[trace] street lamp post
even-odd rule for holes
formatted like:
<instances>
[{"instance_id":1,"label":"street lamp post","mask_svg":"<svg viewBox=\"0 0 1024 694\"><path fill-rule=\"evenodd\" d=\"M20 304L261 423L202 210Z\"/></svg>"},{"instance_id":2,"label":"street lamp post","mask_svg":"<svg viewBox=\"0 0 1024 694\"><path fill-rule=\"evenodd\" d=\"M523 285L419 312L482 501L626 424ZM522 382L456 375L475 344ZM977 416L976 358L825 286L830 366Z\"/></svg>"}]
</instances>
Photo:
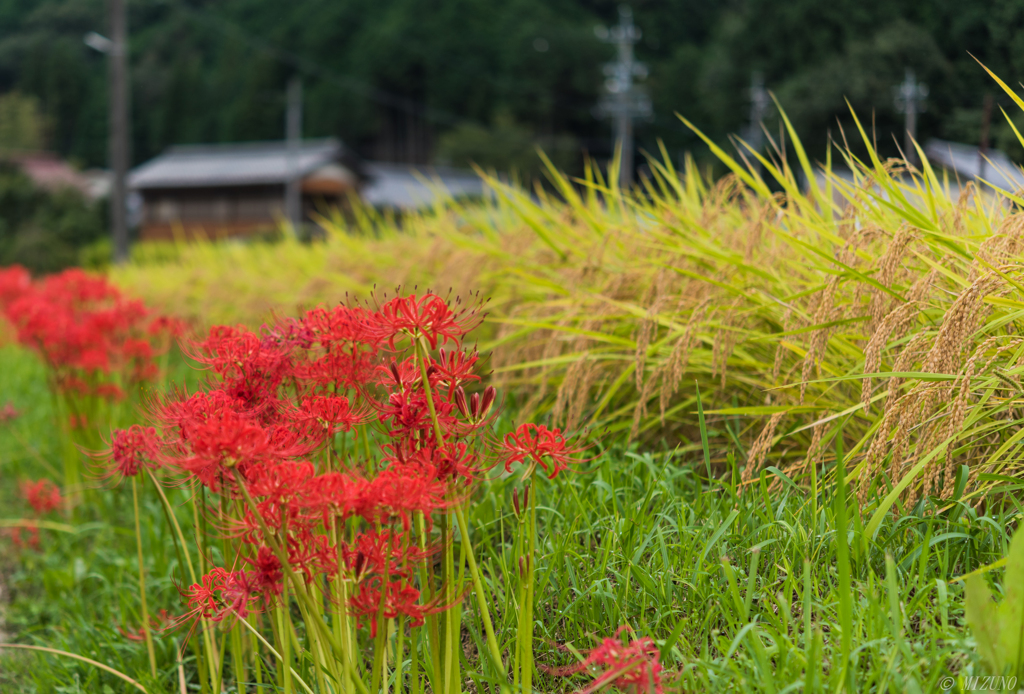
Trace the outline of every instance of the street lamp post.
<instances>
[{"instance_id":1,"label":"street lamp post","mask_svg":"<svg viewBox=\"0 0 1024 694\"><path fill-rule=\"evenodd\" d=\"M124 0L108 0L110 39L92 31L84 37L84 42L91 48L108 56L108 155L112 176L110 196L110 210L114 261L120 264L128 260L129 252L127 216L127 174L129 166L129 116L127 50L127 23Z\"/></svg>"}]
</instances>

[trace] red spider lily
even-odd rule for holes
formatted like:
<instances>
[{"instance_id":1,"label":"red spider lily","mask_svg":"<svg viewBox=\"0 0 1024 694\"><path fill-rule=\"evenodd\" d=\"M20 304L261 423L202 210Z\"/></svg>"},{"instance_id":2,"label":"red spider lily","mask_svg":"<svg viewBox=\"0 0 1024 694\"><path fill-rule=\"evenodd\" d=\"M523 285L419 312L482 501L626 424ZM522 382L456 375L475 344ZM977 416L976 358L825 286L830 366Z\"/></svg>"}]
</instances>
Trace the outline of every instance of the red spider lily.
<instances>
[{"instance_id":1,"label":"red spider lily","mask_svg":"<svg viewBox=\"0 0 1024 694\"><path fill-rule=\"evenodd\" d=\"M358 352L354 354L336 351L324 355L312 361L296 364L295 375L298 379L312 384L317 391L328 392L333 388L342 389L358 389L368 382L374 370L373 353Z\"/></svg>"},{"instance_id":2,"label":"red spider lily","mask_svg":"<svg viewBox=\"0 0 1024 694\"><path fill-rule=\"evenodd\" d=\"M250 580L267 599L271 596L280 595L283 585L283 570L279 559L269 547L263 546L258 548L256 558L242 557L243 561L251 565L254 569L250 576Z\"/></svg>"},{"instance_id":3,"label":"red spider lily","mask_svg":"<svg viewBox=\"0 0 1024 694\"><path fill-rule=\"evenodd\" d=\"M440 379L448 383L448 399L452 398L456 388L472 381L477 381L481 378L474 374L473 370L480 356L476 352L470 353L460 350L447 351L443 349L439 351L439 358L431 362Z\"/></svg>"},{"instance_id":4,"label":"red spider lily","mask_svg":"<svg viewBox=\"0 0 1024 694\"><path fill-rule=\"evenodd\" d=\"M393 438L409 438L421 433L425 436L424 442L434 443L435 434L426 397L421 388L414 391L395 392L390 394L386 403L377 404L379 421L389 421L391 427L387 434ZM453 403L435 398L434 403L435 411L443 434L455 431L458 422L453 414L455 407Z\"/></svg>"},{"instance_id":5,"label":"red spider lily","mask_svg":"<svg viewBox=\"0 0 1024 694\"><path fill-rule=\"evenodd\" d=\"M373 576L360 583L358 592L350 599L351 612L356 616L362 627L365 620L369 622L371 638L377 637L378 616L387 619L394 619L400 614L408 618L410 627L423 626L425 616L446 609L433 605L422 605L418 603L420 591L404 580L393 580L385 583L382 576ZM383 598L381 588L384 584Z\"/></svg>"},{"instance_id":6,"label":"red spider lily","mask_svg":"<svg viewBox=\"0 0 1024 694\"><path fill-rule=\"evenodd\" d=\"M160 609L158 614L150 616L150 631L162 631L172 626L176 618L165 609ZM124 637L131 641L138 642L143 642L145 639L145 632L141 625L137 627L132 627L118 626L117 629Z\"/></svg>"},{"instance_id":7,"label":"red spider lily","mask_svg":"<svg viewBox=\"0 0 1024 694\"><path fill-rule=\"evenodd\" d=\"M327 435L331 436L339 431L349 431L363 422L368 414L365 410L351 410L348 398L337 396L314 396L303 400L301 409L296 412L295 419L299 421L315 421L320 423Z\"/></svg>"},{"instance_id":8,"label":"red spider lily","mask_svg":"<svg viewBox=\"0 0 1024 694\"><path fill-rule=\"evenodd\" d=\"M259 463L249 466L245 472L248 491L254 497L260 498L276 506L290 503L302 495L308 488L308 482L315 476L315 467L309 461L272 461L265 463ZM273 523L278 519L270 519Z\"/></svg>"},{"instance_id":9,"label":"red spider lily","mask_svg":"<svg viewBox=\"0 0 1024 694\"><path fill-rule=\"evenodd\" d=\"M15 328L20 343L36 351L50 367L53 384L62 392L77 393L114 400L123 398L123 390L107 379L121 373L127 382L133 383L150 379L157 371L153 358L157 351L150 340L157 339L166 347L167 339L161 339L163 324L155 322L142 302L126 299L106 278L74 269L51 276L40 282L32 283L23 269L15 267L0 271L0 309Z\"/></svg>"},{"instance_id":10,"label":"red spider lily","mask_svg":"<svg viewBox=\"0 0 1024 694\"><path fill-rule=\"evenodd\" d=\"M400 390L421 388L420 384L422 376L420 366L412 356L403 360L397 361L392 360L388 366L377 366L378 384L385 388L396 388ZM440 376L436 368L428 367L428 381L433 388L440 382Z\"/></svg>"},{"instance_id":11,"label":"red spider lily","mask_svg":"<svg viewBox=\"0 0 1024 694\"><path fill-rule=\"evenodd\" d=\"M373 328L373 314L364 308L339 305L331 308L318 307L307 312L302 320L303 324L325 347L339 343L356 343L375 346L377 341Z\"/></svg>"},{"instance_id":12,"label":"red spider lily","mask_svg":"<svg viewBox=\"0 0 1024 694\"><path fill-rule=\"evenodd\" d=\"M15 265L10 267L0 269L0 306L7 304L27 292L31 286L31 275L23 266Z\"/></svg>"},{"instance_id":13,"label":"red spider lily","mask_svg":"<svg viewBox=\"0 0 1024 694\"><path fill-rule=\"evenodd\" d=\"M126 430L116 430L112 433L109 454L115 469L122 477L133 477L139 473L143 465L155 466L154 461L159 449L159 444L155 428L135 425Z\"/></svg>"},{"instance_id":14,"label":"red spider lily","mask_svg":"<svg viewBox=\"0 0 1024 694\"><path fill-rule=\"evenodd\" d=\"M61 497L60 490L49 480L44 478L35 482L25 481L21 483L21 491L26 501L38 515L44 515L53 511L61 506Z\"/></svg>"},{"instance_id":15,"label":"red spider lily","mask_svg":"<svg viewBox=\"0 0 1024 694\"><path fill-rule=\"evenodd\" d=\"M418 298L414 295L393 298L380 307L375 318L372 334L376 339L387 342L390 349L395 352L395 338L402 334L408 334L414 337L423 337L432 349L436 349L439 343L446 344L449 340L459 342L462 337L476 326L482 319L477 310L461 309L456 311L442 298L433 294L427 294Z\"/></svg>"},{"instance_id":16,"label":"red spider lily","mask_svg":"<svg viewBox=\"0 0 1024 694\"><path fill-rule=\"evenodd\" d=\"M41 545L40 542L39 528L34 526L28 526L26 527L4 528L0 530L4 534L10 537L15 549L19 551L27 547L36 551L40 550ZM27 540L23 540L22 531L27 532Z\"/></svg>"},{"instance_id":17,"label":"red spider lily","mask_svg":"<svg viewBox=\"0 0 1024 694\"><path fill-rule=\"evenodd\" d=\"M232 477L231 470L236 467L243 468L254 463L270 460L279 455L273 449L266 431L252 421L234 413L226 413L218 416L211 416L191 430L188 442L193 454L177 461L179 467L193 476L202 484L215 491L219 488L221 480Z\"/></svg>"},{"instance_id":18,"label":"red spider lily","mask_svg":"<svg viewBox=\"0 0 1024 694\"><path fill-rule=\"evenodd\" d=\"M619 635L630 628L622 625L616 632L615 637L605 638L599 646L591 651L581 663L563 668L541 668L550 674L557 676L565 676L600 667L605 669L579 694L587 694L594 692L610 683L619 689L636 694L647 694L651 692L662 694L663 690L661 675L663 668L659 661L660 654L652 639L647 636L624 645L619 639Z\"/></svg>"},{"instance_id":19,"label":"red spider lily","mask_svg":"<svg viewBox=\"0 0 1024 694\"><path fill-rule=\"evenodd\" d=\"M431 551L422 551L410 542L409 536L403 532L396 533L389 530L363 532L357 536L354 543L342 546L342 553L345 566L357 581L371 574L386 574L391 577L409 577L412 568L431 555Z\"/></svg>"},{"instance_id":20,"label":"red spider lily","mask_svg":"<svg viewBox=\"0 0 1024 694\"><path fill-rule=\"evenodd\" d=\"M245 618L251 609L253 601L259 596L255 594L255 582L243 571L230 572L222 568L216 567L202 577L201 582L193 584L181 594L187 599L189 610L175 620L174 627L189 622L193 622L193 629L200 618L217 622L232 614Z\"/></svg>"},{"instance_id":21,"label":"red spider lily","mask_svg":"<svg viewBox=\"0 0 1024 694\"><path fill-rule=\"evenodd\" d=\"M462 480L470 482L478 479L482 470L479 457L465 441L447 441L439 446L426 446L407 450L407 446L400 444L386 444L382 447L391 454L385 460L396 465L412 465L436 475L439 480Z\"/></svg>"},{"instance_id":22,"label":"red spider lily","mask_svg":"<svg viewBox=\"0 0 1024 694\"><path fill-rule=\"evenodd\" d=\"M531 423L526 423L519 426L515 432L507 434L504 438L502 447L505 455L505 467L507 472L511 472L512 464L525 463L528 467L524 476L529 477L538 465L546 472L549 479L553 479L562 470L569 469L570 465L577 463L575 456L584 451L586 447L577 447L570 444L559 429L549 429L545 426Z\"/></svg>"},{"instance_id":23,"label":"red spider lily","mask_svg":"<svg viewBox=\"0 0 1024 694\"><path fill-rule=\"evenodd\" d=\"M412 465L391 465L366 485L358 502L357 512L370 522L386 524L392 519L399 519L407 530L412 514L420 511L426 516L447 506L444 499L445 485L438 478L436 471L426 466Z\"/></svg>"},{"instance_id":24,"label":"red spider lily","mask_svg":"<svg viewBox=\"0 0 1024 694\"><path fill-rule=\"evenodd\" d=\"M304 511L321 516L324 527L332 527L332 519L346 519L358 513L363 507L366 488L369 483L361 477L341 472L329 472L308 480L299 502Z\"/></svg>"},{"instance_id":25,"label":"red spider lily","mask_svg":"<svg viewBox=\"0 0 1024 694\"><path fill-rule=\"evenodd\" d=\"M6 424L16 419L21 416L21 412L14 407L13 403L7 402L0 410L0 425Z\"/></svg>"}]
</instances>

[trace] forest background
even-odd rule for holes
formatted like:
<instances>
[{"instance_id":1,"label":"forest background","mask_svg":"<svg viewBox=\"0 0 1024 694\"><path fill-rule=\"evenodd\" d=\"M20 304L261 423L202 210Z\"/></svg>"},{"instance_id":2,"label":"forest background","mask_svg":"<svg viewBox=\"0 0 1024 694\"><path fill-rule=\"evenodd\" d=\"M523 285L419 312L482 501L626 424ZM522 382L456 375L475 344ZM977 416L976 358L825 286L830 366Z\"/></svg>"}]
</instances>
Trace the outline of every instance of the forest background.
<instances>
[{"instance_id":1,"label":"forest background","mask_svg":"<svg viewBox=\"0 0 1024 694\"><path fill-rule=\"evenodd\" d=\"M465 165L472 159L485 166L528 174L540 168L534 151L537 144L554 153L556 163L572 172L581 166L583 151L601 158L610 155L610 127L592 114L603 88L602 64L613 58L614 48L598 39L593 28L618 21L614 0L307 0L285 4L275 0L129 0L133 163L141 163L172 144L280 139L283 133L286 82L297 73L304 81L304 135L339 137L364 158ZM838 140L850 117L845 98L859 114L873 119L878 149L893 156L904 123L891 94L909 66L930 88L926 111L919 118L919 139L934 137L977 144L986 93L993 93L997 107L1005 101L982 76L972 54L1001 76L1024 74L1024 1L792 0L782 3L769 0L637 0L630 5L643 36L635 51L651 72L644 82L653 100L654 119L637 127L638 146L652 150L660 137L674 157L688 150L704 162L707 150L673 114L682 113L720 143L744 129L749 114L751 74L761 72L813 154L823 158L829 135ZM107 32L104 0L0 0L0 95L18 97L21 111L35 109L43 116L33 144L59 152L82 166L106 165L106 60L82 42L87 31ZM1024 152L996 110L990 143L1022 162Z\"/></svg>"}]
</instances>

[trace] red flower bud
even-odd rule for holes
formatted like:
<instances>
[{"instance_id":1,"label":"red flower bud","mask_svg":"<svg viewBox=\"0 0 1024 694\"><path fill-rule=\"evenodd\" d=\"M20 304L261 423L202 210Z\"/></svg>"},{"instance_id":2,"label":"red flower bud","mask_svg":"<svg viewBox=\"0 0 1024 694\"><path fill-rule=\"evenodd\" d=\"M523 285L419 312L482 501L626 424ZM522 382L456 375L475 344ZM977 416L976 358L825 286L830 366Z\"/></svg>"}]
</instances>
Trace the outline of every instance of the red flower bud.
<instances>
[{"instance_id":1,"label":"red flower bud","mask_svg":"<svg viewBox=\"0 0 1024 694\"><path fill-rule=\"evenodd\" d=\"M470 418L470 412L467 406L465 393L463 388L460 386L455 389L454 397L455 403L460 413L466 418Z\"/></svg>"},{"instance_id":2,"label":"red flower bud","mask_svg":"<svg viewBox=\"0 0 1024 694\"><path fill-rule=\"evenodd\" d=\"M496 389L492 386L488 386L484 389L481 406L480 416L486 416L496 398Z\"/></svg>"}]
</instances>

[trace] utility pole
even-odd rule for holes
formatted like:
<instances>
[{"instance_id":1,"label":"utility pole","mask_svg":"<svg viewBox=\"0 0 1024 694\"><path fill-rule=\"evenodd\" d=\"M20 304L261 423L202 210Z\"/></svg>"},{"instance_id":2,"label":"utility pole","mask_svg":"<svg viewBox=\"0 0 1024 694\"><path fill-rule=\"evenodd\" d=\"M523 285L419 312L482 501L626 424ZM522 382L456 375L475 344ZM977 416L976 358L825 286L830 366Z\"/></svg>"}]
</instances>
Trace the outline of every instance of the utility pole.
<instances>
[{"instance_id":1,"label":"utility pole","mask_svg":"<svg viewBox=\"0 0 1024 694\"><path fill-rule=\"evenodd\" d=\"M767 115L770 103L770 98L764 84L763 74L755 71L752 75L751 86L749 91L751 100L750 107L749 122L744 137L745 142L756 152L761 152L763 144L762 122ZM760 168L760 162L756 162L758 169Z\"/></svg>"},{"instance_id":2,"label":"utility pole","mask_svg":"<svg viewBox=\"0 0 1024 694\"><path fill-rule=\"evenodd\" d=\"M116 263L126 262L129 256L126 200L127 195L126 180L129 163L129 118L127 64L127 24L124 0L109 0L109 19L111 36L109 50L109 157L113 176L110 202L114 257Z\"/></svg>"},{"instance_id":3,"label":"utility pole","mask_svg":"<svg viewBox=\"0 0 1024 694\"><path fill-rule=\"evenodd\" d=\"M993 105L993 98L991 93L986 93L983 104L983 108L979 150L978 157L978 172L976 177L979 181L983 179L985 175L986 156L989 146L989 134L991 117Z\"/></svg>"},{"instance_id":4,"label":"utility pole","mask_svg":"<svg viewBox=\"0 0 1024 694\"><path fill-rule=\"evenodd\" d=\"M915 148L917 115L925 110L925 100L930 92L926 84L917 83L913 69L906 68L904 81L898 88L894 89L895 102L897 110L905 114L905 132L904 153L908 164L916 164L916 155Z\"/></svg>"},{"instance_id":5,"label":"utility pole","mask_svg":"<svg viewBox=\"0 0 1024 694\"><path fill-rule=\"evenodd\" d=\"M633 45L641 39L641 32L633 23L632 10L623 4L619 8L620 22L612 28L598 27L594 30L600 40L615 44L618 50L618 60L604 65L604 73L608 78L605 84L607 94L599 103L595 112L598 117L614 119L615 123L615 145L621 151L620 160L619 184L623 189L631 187L633 179L633 121L638 118L649 119L652 113L651 101L645 92L633 83L633 77L642 79L647 76L647 67L634 59Z\"/></svg>"},{"instance_id":6,"label":"utility pole","mask_svg":"<svg viewBox=\"0 0 1024 694\"><path fill-rule=\"evenodd\" d=\"M302 101L302 85L299 76L294 76L289 80L287 88L286 139L288 170L285 194L285 215L291 225L293 234L298 234L302 220L301 197L301 180L298 169L298 161L301 143Z\"/></svg>"}]
</instances>

